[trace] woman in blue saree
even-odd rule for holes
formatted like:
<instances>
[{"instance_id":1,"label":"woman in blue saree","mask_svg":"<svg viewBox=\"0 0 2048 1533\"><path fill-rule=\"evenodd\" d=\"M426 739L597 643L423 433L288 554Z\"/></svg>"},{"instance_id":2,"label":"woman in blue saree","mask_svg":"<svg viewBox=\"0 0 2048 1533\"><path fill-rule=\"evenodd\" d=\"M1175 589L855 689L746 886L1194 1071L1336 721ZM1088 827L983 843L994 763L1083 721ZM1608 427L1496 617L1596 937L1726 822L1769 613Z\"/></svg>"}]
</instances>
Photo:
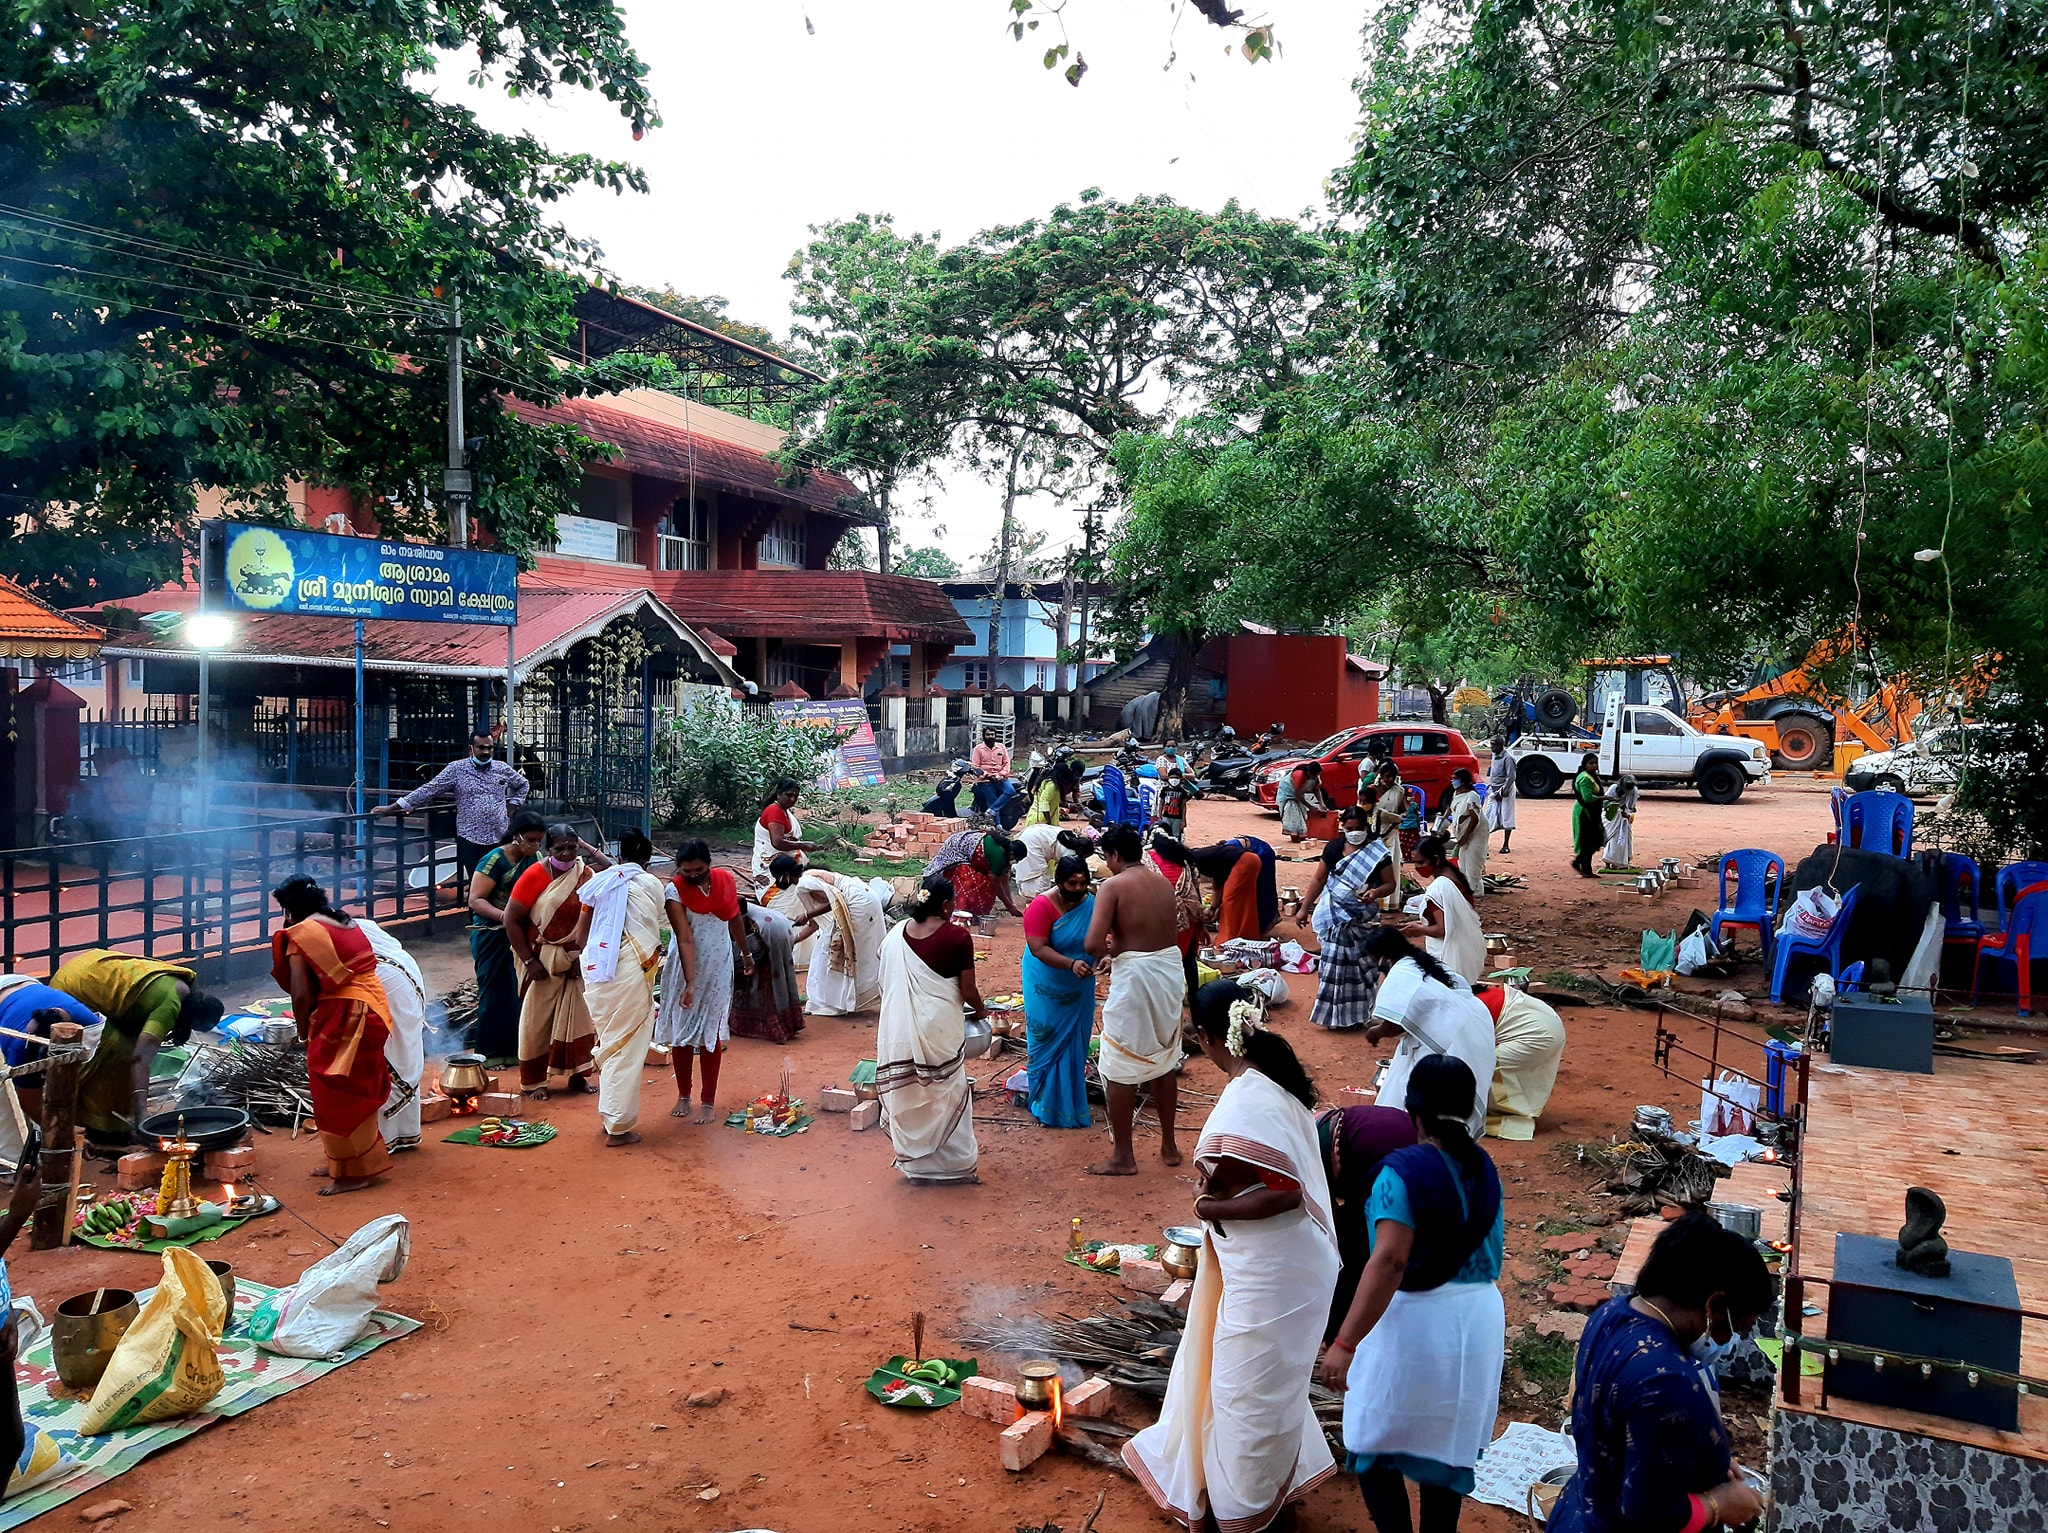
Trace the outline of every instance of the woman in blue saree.
<instances>
[{"instance_id":1,"label":"woman in blue saree","mask_svg":"<svg viewBox=\"0 0 2048 1533\"><path fill-rule=\"evenodd\" d=\"M1094 971L1083 945L1094 910L1086 861L1071 854L1058 862L1052 889L1029 904L1023 918L1027 949L1021 963L1028 1039L1029 1110L1044 1126L1059 1128L1088 1128L1091 1120L1084 1075L1096 1001Z\"/></svg>"}]
</instances>

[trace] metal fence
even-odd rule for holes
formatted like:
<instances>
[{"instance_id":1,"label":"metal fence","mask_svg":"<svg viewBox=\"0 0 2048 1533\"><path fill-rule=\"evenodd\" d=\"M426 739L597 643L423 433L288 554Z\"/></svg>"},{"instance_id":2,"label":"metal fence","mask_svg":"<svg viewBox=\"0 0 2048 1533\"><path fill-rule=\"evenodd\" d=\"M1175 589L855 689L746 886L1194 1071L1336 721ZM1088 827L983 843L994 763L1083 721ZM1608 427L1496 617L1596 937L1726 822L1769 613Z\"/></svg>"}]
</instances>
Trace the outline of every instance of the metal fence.
<instances>
[{"instance_id":1,"label":"metal fence","mask_svg":"<svg viewBox=\"0 0 2048 1533\"><path fill-rule=\"evenodd\" d=\"M269 891L299 871L320 880L346 908L385 923L463 913L462 891L439 888L457 870L452 811L440 810L405 819L378 819L350 814L275 816L252 812L247 823L207 830L0 852L0 962L8 970L53 969L80 951L100 946L197 965L267 947L282 918Z\"/></svg>"}]
</instances>

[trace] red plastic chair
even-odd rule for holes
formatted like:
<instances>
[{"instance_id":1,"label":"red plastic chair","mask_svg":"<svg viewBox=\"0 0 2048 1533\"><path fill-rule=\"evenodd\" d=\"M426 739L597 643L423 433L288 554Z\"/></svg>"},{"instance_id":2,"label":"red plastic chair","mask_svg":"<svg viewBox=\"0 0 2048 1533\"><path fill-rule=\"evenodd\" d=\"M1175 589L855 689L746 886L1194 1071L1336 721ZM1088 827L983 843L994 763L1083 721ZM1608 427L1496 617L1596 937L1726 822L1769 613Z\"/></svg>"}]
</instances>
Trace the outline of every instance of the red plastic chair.
<instances>
[{"instance_id":1,"label":"red plastic chair","mask_svg":"<svg viewBox=\"0 0 2048 1533\"><path fill-rule=\"evenodd\" d=\"M1982 968L1986 958L2015 965L2019 1016L2029 1015L2031 1005L2032 938L2037 927L2048 933L2048 881L2032 883L2020 891L2004 931L1985 935L1978 940L1971 995L1973 1004L1977 997Z\"/></svg>"}]
</instances>

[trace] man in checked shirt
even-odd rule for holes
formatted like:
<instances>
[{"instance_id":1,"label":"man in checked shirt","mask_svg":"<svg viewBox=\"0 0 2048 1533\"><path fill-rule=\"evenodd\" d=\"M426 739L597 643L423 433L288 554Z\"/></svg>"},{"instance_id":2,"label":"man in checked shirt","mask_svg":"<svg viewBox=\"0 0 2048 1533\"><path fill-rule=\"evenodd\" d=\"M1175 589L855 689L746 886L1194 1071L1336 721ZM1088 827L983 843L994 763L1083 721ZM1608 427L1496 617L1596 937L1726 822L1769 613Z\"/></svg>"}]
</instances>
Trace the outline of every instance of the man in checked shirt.
<instances>
[{"instance_id":1,"label":"man in checked shirt","mask_svg":"<svg viewBox=\"0 0 2048 1533\"><path fill-rule=\"evenodd\" d=\"M511 808L527 801L529 780L508 763L494 758L495 735L482 730L472 735L470 755L452 762L421 788L373 811L377 815L402 815L428 803L452 797L455 804L460 886L466 890L477 862L506 837Z\"/></svg>"}]
</instances>

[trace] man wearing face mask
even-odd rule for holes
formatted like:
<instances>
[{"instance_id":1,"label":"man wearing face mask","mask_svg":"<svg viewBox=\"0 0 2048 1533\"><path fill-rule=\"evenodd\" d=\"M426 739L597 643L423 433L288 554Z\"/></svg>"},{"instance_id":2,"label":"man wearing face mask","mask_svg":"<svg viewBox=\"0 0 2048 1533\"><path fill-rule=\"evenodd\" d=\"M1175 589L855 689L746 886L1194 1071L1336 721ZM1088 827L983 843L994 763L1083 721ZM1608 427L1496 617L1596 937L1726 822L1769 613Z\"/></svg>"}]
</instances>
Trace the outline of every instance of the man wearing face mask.
<instances>
[{"instance_id":1,"label":"man wearing face mask","mask_svg":"<svg viewBox=\"0 0 2048 1533\"><path fill-rule=\"evenodd\" d=\"M472 734L470 754L449 764L424 786L371 812L382 817L412 813L416 807L451 798L455 803L457 851L461 887L467 888L476 864L506 837L511 809L526 802L530 789L527 778L508 763L495 758L496 734L487 730Z\"/></svg>"},{"instance_id":2,"label":"man wearing face mask","mask_svg":"<svg viewBox=\"0 0 2048 1533\"><path fill-rule=\"evenodd\" d=\"M1561 1494L1547 1525L1555 1533L1691 1533L1752 1523L1763 1511L1762 1497L1739 1476L1715 1391L1706 1380L1777 1299L1776 1284L1752 1242L1722 1227L1709 1215L1694 1212L1668 1226L1654 1244L1639 1277L1635 1296L1610 1300L1591 1316L1576 1357L1572 1427L1580 1468Z\"/></svg>"}]
</instances>

